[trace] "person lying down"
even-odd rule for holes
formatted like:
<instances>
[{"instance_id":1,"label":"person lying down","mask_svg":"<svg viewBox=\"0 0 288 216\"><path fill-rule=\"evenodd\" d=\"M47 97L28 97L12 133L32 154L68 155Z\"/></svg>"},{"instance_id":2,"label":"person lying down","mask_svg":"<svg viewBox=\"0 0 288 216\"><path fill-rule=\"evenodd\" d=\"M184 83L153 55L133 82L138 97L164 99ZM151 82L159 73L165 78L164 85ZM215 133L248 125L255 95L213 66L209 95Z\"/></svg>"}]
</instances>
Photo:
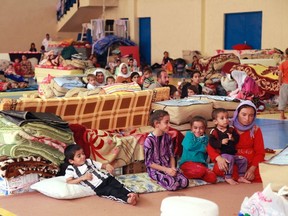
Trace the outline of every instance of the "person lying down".
<instances>
[{"instance_id":1,"label":"person lying down","mask_svg":"<svg viewBox=\"0 0 288 216\"><path fill-rule=\"evenodd\" d=\"M114 170L113 166L109 164L103 164L99 162L87 159L81 146L76 144L67 146L64 152L65 156L65 162L69 163L65 173L66 181L69 184L80 184L86 187L90 187L98 196L108 198L119 202L126 203L133 205L137 204L139 198L138 194L133 192L128 189L122 184L113 176L111 174ZM105 169L108 173L100 171L100 169Z\"/></svg>"}]
</instances>

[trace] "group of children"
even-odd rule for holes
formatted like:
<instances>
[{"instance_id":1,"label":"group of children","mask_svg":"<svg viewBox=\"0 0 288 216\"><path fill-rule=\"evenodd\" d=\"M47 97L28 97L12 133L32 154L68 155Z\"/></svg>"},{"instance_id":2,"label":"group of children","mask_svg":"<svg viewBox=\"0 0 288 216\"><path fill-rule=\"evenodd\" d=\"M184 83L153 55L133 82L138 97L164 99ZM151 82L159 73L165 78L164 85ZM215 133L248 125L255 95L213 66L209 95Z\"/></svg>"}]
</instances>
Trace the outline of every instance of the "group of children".
<instances>
[{"instance_id":1,"label":"group of children","mask_svg":"<svg viewBox=\"0 0 288 216\"><path fill-rule=\"evenodd\" d=\"M236 155L236 150L235 146L239 140L239 136L235 129L229 125L228 111L222 108L213 110L212 115L215 124L215 128L211 131L209 137L205 132L207 128L207 122L202 116L194 116L190 122L191 130L187 132L182 143L183 149L182 155L178 164L175 157L172 139L168 133L170 126L170 121L169 112L162 110L153 110L150 114L150 124L154 129L146 138L144 144L145 164L147 169L148 175L160 185L166 189L172 191L183 189L189 186L189 180L194 178L201 179L209 183L217 183L217 177L215 173L208 168L208 157L206 149L209 143L213 148L218 149L222 156L226 159L228 166L224 178L226 182L232 185L240 183L252 183L243 177L247 169L247 161L245 157ZM82 148L78 145L70 145L65 150L65 161L70 164L66 170L66 182L73 184L80 184L93 189L98 196L105 197L132 205L136 205L140 195L133 192L128 189L111 175L113 172L113 167L109 164L102 164L86 158ZM233 167L235 163L238 167L239 178L235 181L232 177ZM108 173L99 170L105 168Z\"/></svg>"},{"instance_id":2,"label":"group of children","mask_svg":"<svg viewBox=\"0 0 288 216\"><path fill-rule=\"evenodd\" d=\"M15 59L13 63L10 63L0 78L0 91L5 91L11 89L21 88L25 88L28 87L28 83L27 78L32 77L34 76L34 72L32 70L32 65L25 55L24 56L23 54L21 62L18 58Z\"/></svg>"}]
</instances>

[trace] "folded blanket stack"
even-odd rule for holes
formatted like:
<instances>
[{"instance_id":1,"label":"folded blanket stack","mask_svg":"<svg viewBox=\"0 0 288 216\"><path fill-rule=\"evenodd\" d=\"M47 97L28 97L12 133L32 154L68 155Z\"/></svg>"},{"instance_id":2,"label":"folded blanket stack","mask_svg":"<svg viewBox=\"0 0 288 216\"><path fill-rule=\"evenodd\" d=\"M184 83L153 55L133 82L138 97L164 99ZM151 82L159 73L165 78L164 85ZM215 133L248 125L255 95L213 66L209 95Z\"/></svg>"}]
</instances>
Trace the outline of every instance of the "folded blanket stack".
<instances>
[{"instance_id":1,"label":"folded blanket stack","mask_svg":"<svg viewBox=\"0 0 288 216\"><path fill-rule=\"evenodd\" d=\"M60 117L50 113L23 112L19 111L0 111L0 156L5 156L4 159L0 160L0 176L7 178L15 177L32 173L38 174L43 177L51 177L56 175L58 171L58 166L64 161L64 150L66 146L74 143L73 133L70 129L68 123L62 120Z\"/></svg>"}]
</instances>

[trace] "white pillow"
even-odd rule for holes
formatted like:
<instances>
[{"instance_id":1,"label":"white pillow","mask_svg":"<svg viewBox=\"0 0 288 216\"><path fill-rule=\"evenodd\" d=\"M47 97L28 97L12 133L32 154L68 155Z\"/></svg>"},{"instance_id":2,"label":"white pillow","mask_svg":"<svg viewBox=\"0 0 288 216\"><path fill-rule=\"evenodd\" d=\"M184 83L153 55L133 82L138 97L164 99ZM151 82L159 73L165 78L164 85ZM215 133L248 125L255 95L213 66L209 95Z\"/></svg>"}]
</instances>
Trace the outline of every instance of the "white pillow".
<instances>
[{"instance_id":1,"label":"white pillow","mask_svg":"<svg viewBox=\"0 0 288 216\"><path fill-rule=\"evenodd\" d=\"M84 197L89 196L96 195L96 193L90 188L77 184L70 184L66 183L66 180L64 176L58 176L60 177L56 177L40 181L30 186L31 189L36 190L45 195L53 198L60 199L72 199Z\"/></svg>"}]
</instances>

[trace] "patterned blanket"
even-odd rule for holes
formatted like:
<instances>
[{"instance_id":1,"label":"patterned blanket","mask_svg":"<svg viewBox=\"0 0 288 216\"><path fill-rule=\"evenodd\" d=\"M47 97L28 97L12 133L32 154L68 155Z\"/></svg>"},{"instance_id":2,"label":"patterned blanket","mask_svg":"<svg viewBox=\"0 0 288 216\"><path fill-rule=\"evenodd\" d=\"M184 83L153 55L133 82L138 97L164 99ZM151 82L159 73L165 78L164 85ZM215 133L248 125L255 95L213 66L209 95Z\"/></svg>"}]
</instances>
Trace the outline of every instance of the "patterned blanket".
<instances>
[{"instance_id":1,"label":"patterned blanket","mask_svg":"<svg viewBox=\"0 0 288 216\"><path fill-rule=\"evenodd\" d=\"M73 134L71 130L66 130L56 129L41 122L31 122L26 124L21 127L11 122L5 118L0 114L0 155L4 155L12 157L40 156L56 164L60 164L63 160L64 156L63 152L67 144L74 142Z\"/></svg>"},{"instance_id":2,"label":"patterned blanket","mask_svg":"<svg viewBox=\"0 0 288 216\"><path fill-rule=\"evenodd\" d=\"M140 173L136 174L129 174L117 176L115 177L128 188L136 193L148 193L155 192L166 191L166 189L157 184L157 183L148 176L148 173ZM199 179L190 179L189 182L189 187L193 187L210 184L200 179ZM224 182L223 178L218 178L217 182Z\"/></svg>"},{"instance_id":3,"label":"patterned blanket","mask_svg":"<svg viewBox=\"0 0 288 216\"><path fill-rule=\"evenodd\" d=\"M25 131L25 132L35 137L53 138L53 139L67 144L71 144L75 142L74 141L73 134L71 130L65 130L57 129L46 124L41 122L30 122L20 127Z\"/></svg>"},{"instance_id":4,"label":"patterned blanket","mask_svg":"<svg viewBox=\"0 0 288 216\"><path fill-rule=\"evenodd\" d=\"M130 135L117 132L110 132L99 130L86 129L84 136L85 140L86 138L86 142L90 147L90 158L97 161L104 163L112 163L114 167L121 167L125 165L129 164L137 160L144 160L144 149L143 147L144 139L142 139L143 135L135 133Z\"/></svg>"},{"instance_id":5,"label":"patterned blanket","mask_svg":"<svg viewBox=\"0 0 288 216\"><path fill-rule=\"evenodd\" d=\"M52 177L56 175L59 169L58 166L57 166L46 160L40 157L31 156L25 157L13 158L5 156L1 156L0 159L0 176L3 178L8 178L15 177L32 173L36 173L40 175L38 176L45 177Z\"/></svg>"},{"instance_id":6,"label":"patterned blanket","mask_svg":"<svg viewBox=\"0 0 288 216\"><path fill-rule=\"evenodd\" d=\"M216 55L204 60L205 59L200 59L199 62L201 65L201 76L205 76L203 77L205 80L209 80L213 75L214 74L220 71L221 71L222 67L228 62L231 62L239 64L240 63L240 59L234 54L232 53L228 53L226 54L220 54Z\"/></svg>"},{"instance_id":7,"label":"patterned blanket","mask_svg":"<svg viewBox=\"0 0 288 216\"><path fill-rule=\"evenodd\" d=\"M260 97L264 98L268 95L270 94L277 95L279 94L278 73L278 68L276 67L269 67L258 64L249 64L245 65L234 65L229 71L238 70L246 72L246 74L254 79L258 85L261 91L260 96Z\"/></svg>"},{"instance_id":8,"label":"patterned blanket","mask_svg":"<svg viewBox=\"0 0 288 216\"><path fill-rule=\"evenodd\" d=\"M74 138L77 143L82 146L87 157L89 157L94 160L104 163L111 163L115 168L120 167L127 165L136 161L140 161L144 160L144 147L143 149L144 142L149 132L150 132L154 129L149 126L132 129L128 128L125 130L120 130L108 131L92 129L87 129L80 125L75 124L71 124L70 126L74 133ZM177 156L181 155L182 148L181 143L184 137L182 133L172 128L169 128L169 133L172 138L175 148L175 153Z\"/></svg>"},{"instance_id":9,"label":"patterned blanket","mask_svg":"<svg viewBox=\"0 0 288 216\"><path fill-rule=\"evenodd\" d=\"M25 140L27 141L20 144L10 144L0 145L0 155L4 155L9 156L13 158L20 157L25 157L34 155L35 156L40 156L48 160L57 165L61 165L60 164L64 159L64 154L52 147L38 142L27 140Z\"/></svg>"}]
</instances>

